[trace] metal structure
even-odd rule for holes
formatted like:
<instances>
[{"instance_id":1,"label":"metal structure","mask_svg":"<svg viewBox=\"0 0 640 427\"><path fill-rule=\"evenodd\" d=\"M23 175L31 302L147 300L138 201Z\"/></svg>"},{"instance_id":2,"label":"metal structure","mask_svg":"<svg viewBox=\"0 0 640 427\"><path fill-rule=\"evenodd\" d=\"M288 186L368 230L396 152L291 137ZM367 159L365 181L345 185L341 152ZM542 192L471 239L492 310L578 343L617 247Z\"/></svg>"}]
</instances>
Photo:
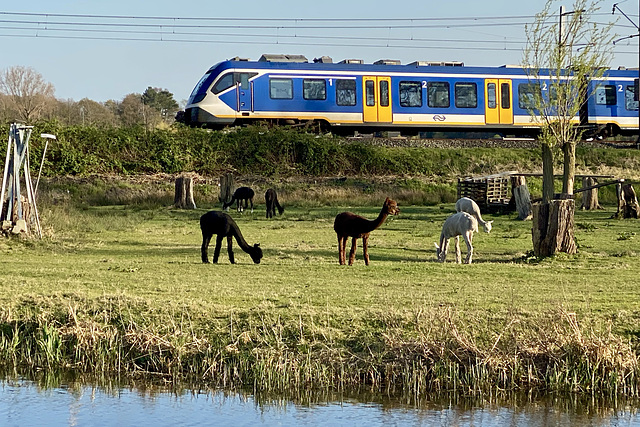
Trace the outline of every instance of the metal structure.
<instances>
[{"instance_id":1,"label":"metal structure","mask_svg":"<svg viewBox=\"0 0 640 427\"><path fill-rule=\"evenodd\" d=\"M10 229L12 233L18 234L22 232L29 233L30 226L36 229L38 237L42 238L42 232L35 200L35 193L30 175L29 152L29 141L33 127L13 123L11 127L7 147L7 151L0 196L0 221L2 221L2 230Z\"/></svg>"}]
</instances>

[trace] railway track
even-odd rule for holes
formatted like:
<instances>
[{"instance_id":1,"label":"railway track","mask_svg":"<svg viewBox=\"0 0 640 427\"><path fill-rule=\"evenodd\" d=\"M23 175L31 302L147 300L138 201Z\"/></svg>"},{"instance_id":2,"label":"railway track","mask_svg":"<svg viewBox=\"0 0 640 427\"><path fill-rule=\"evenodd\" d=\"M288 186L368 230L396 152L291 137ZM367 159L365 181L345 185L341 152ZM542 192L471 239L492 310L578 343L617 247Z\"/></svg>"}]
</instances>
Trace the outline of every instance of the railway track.
<instances>
[{"instance_id":1,"label":"railway track","mask_svg":"<svg viewBox=\"0 0 640 427\"><path fill-rule=\"evenodd\" d=\"M409 138L399 137L387 138L363 136L347 138L347 141L356 142L356 141L363 142L373 145L391 147L412 147L435 148L476 148L481 147L504 148L539 148L539 143L534 138L501 138L477 139L453 138L449 139L437 138ZM613 140L593 140L589 141L581 141L578 145L603 148L632 149L637 148L636 141L632 140L619 141Z\"/></svg>"}]
</instances>

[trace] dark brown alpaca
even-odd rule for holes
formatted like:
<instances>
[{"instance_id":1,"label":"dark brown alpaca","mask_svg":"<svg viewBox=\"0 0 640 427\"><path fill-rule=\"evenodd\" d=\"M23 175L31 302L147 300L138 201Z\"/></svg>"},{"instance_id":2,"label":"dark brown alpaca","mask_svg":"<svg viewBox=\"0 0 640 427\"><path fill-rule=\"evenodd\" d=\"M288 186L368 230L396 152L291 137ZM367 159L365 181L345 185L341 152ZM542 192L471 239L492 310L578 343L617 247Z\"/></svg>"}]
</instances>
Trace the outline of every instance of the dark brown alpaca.
<instances>
[{"instance_id":1,"label":"dark brown alpaca","mask_svg":"<svg viewBox=\"0 0 640 427\"><path fill-rule=\"evenodd\" d=\"M231 200L227 203L223 203L223 210L228 211L229 206L231 206L235 201L237 204L237 212L243 212L247 207L250 202L251 211L253 214L253 198L255 194L253 189L249 187L238 187L234 192Z\"/></svg>"},{"instance_id":2,"label":"dark brown alpaca","mask_svg":"<svg viewBox=\"0 0 640 427\"><path fill-rule=\"evenodd\" d=\"M266 218L270 218L275 216L276 207L277 207L279 214L282 215L284 211L284 207L279 204L277 194L275 190L270 188L265 192L266 214Z\"/></svg>"},{"instance_id":3,"label":"dark brown alpaca","mask_svg":"<svg viewBox=\"0 0 640 427\"><path fill-rule=\"evenodd\" d=\"M334 229L337 233L339 250L339 264L343 266L346 262L346 246L348 238L352 236L352 244L349 256L349 265L353 265L355 260L356 246L356 242L358 238L362 238L365 264L369 266L368 241L370 232L381 226L389 215L396 215L400 212L395 201L387 197L379 215L375 220L368 220L363 217L350 212L344 212L337 215L334 222Z\"/></svg>"},{"instance_id":4,"label":"dark brown alpaca","mask_svg":"<svg viewBox=\"0 0 640 427\"><path fill-rule=\"evenodd\" d=\"M235 263L232 245L233 238L235 237L241 249L250 255L254 263L259 264L263 255L261 249L258 244L251 246L244 240L239 228L233 219L227 213L216 211L211 211L201 216L200 221L200 225L202 232L203 240L201 248L202 263L209 263L208 256L208 247L213 234L217 235L213 261L217 264L223 240L226 236L228 244L228 254L231 264Z\"/></svg>"}]
</instances>

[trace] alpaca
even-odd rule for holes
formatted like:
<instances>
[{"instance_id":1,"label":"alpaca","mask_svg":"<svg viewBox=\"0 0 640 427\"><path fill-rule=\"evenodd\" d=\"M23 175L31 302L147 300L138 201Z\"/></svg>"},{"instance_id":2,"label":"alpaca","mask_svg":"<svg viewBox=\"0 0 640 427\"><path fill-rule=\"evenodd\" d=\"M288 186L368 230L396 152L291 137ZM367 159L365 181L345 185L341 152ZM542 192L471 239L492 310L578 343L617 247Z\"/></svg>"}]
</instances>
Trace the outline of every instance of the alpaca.
<instances>
[{"instance_id":1,"label":"alpaca","mask_svg":"<svg viewBox=\"0 0 640 427\"><path fill-rule=\"evenodd\" d=\"M482 218L479 207L475 201L466 197L464 197L459 199L456 203L455 207L457 212L465 212L475 217L478 223L482 224L483 228L486 233L490 233L492 226L492 221L484 221Z\"/></svg>"},{"instance_id":2,"label":"alpaca","mask_svg":"<svg viewBox=\"0 0 640 427\"><path fill-rule=\"evenodd\" d=\"M375 220L368 220L361 216L348 212L344 212L337 215L334 222L334 229L337 234L339 249L339 261L340 265L346 264L346 246L348 238L352 236L352 245L349 256L349 265L353 265L355 259L357 238L362 238L365 264L369 266L368 241L370 232L381 226L384 222L388 215L397 215L400 211L395 201L387 197L379 215Z\"/></svg>"},{"instance_id":3,"label":"alpaca","mask_svg":"<svg viewBox=\"0 0 640 427\"><path fill-rule=\"evenodd\" d=\"M475 217L465 212L459 212L448 217L443 224L440 240L440 247L435 243L437 257L439 262L445 261L449 245L449 238L455 238L456 260L457 264L461 262L461 256L459 240L459 236L462 235L465 241L467 248L467 255L465 259L465 264L471 264L473 252L472 239L474 232L478 232L478 223Z\"/></svg>"},{"instance_id":4,"label":"alpaca","mask_svg":"<svg viewBox=\"0 0 640 427\"><path fill-rule=\"evenodd\" d=\"M242 212L246 209L249 201L251 208L251 213L253 213L253 198L255 194L253 189L249 187L239 187L233 193L231 201L223 204L223 209L228 211L230 206L235 202L237 203L237 211Z\"/></svg>"},{"instance_id":5,"label":"alpaca","mask_svg":"<svg viewBox=\"0 0 640 427\"><path fill-rule=\"evenodd\" d=\"M201 216L200 221L200 225L202 232L203 240L201 248L202 263L209 263L208 256L208 247L213 235L217 234L213 263L217 263L219 256L223 239L227 238L228 255L231 263L235 263L232 246L233 236L242 250L250 255L254 263L259 264L263 255L259 243L251 246L244 240L239 228L233 219L228 214L218 211L211 211Z\"/></svg>"},{"instance_id":6,"label":"alpaca","mask_svg":"<svg viewBox=\"0 0 640 427\"><path fill-rule=\"evenodd\" d=\"M270 187L265 193L266 213L266 218L270 218L274 216L276 207L277 207L279 214L282 215L284 211L284 207L279 204L276 191Z\"/></svg>"}]
</instances>

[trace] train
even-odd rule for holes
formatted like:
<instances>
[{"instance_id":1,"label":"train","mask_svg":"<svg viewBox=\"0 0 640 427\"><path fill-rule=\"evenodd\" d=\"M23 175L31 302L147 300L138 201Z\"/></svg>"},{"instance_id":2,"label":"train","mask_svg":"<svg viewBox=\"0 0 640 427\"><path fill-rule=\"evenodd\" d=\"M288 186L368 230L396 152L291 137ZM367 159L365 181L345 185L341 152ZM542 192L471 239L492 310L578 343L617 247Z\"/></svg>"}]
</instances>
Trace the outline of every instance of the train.
<instances>
[{"instance_id":1,"label":"train","mask_svg":"<svg viewBox=\"0 0 640 427\"><path fill-rule=\"evenodd\" d=\"M370 64L358 59L348 59L335 63L326 55L310 62L304 55L264 54L257 62L237 57L214 64L198 82L189 97L180 121L192 126L218 128L264 122L291 125L316 125L321 129L340 134L398 131L403 134L416 134L422 132L489 132L504 136L534 135L541 127L531 116L529 109L535 87L523 67L506 65L491 67L466 66L461 62L439 62L417 61L404 65L395 60L380 60ZM638 69L608 69L603 78L589 82L591 96L582 102L580 112L575 119L588 135L599 138L617 135L633 135L638 133ZM546 91L548 86L543 83L539 90Z\"/></svg>"}]
</instances>

